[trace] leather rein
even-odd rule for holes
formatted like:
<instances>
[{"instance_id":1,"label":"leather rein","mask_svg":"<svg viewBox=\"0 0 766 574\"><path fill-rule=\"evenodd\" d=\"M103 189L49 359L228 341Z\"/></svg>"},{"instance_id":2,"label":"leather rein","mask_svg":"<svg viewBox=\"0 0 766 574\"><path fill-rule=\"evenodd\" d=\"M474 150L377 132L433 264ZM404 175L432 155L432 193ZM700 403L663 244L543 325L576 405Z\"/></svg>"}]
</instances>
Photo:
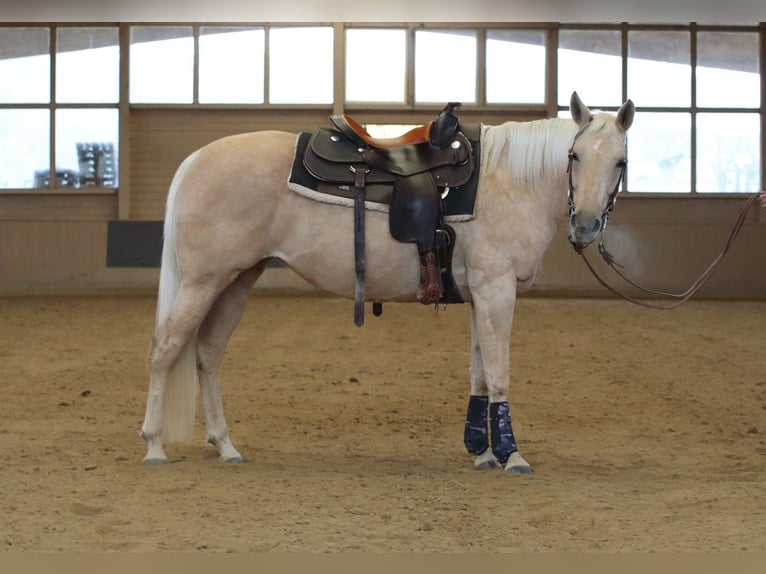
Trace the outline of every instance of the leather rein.
<instances>
[{"instance_id":1,"label":"leather rein","mask_svg":"<svg viewBox=\"0 0 766 574\"><path fill-rule=\"evenodd\" d=\"M598 251L608 266L623 280L644 293L674 299L675 301L667 305L662 305L640 300L620 291L605 281L597 272L585 254L586 244L574 241L570 237L570 242L575 250L582 258L590 271L599 283L612 293L634 304L644 307L660 310L668 310L676 308L687 301L702 288L717 269L739 233L744 223L747 214L757 199L758 193L748 199L738 217L723 249L719 254L686 291L679 293L672 293L645 288L639 285L620 271L621 265L616 262L615 258L606 248L604 244L604 237L608 218L615 206L618 192L625 174L625 164L623 164L614 190L610 195L605 208L601 216L601 230ZM576 157L573 151L574 143L570 149L567 168L568 176L568 194L569 214L570 219L575 209L573 194L574 188L572 180L572 164ZM575 141L582 131L575 136Z\"/></svg>"}]
</instances>

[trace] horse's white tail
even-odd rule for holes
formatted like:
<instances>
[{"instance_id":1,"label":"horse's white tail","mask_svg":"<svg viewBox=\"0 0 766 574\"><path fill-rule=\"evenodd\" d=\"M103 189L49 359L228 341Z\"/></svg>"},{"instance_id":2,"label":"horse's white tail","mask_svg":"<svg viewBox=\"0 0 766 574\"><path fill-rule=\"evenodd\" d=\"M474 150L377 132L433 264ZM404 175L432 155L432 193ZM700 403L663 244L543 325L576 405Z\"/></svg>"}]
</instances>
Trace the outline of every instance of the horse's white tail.
<instances>
[{"instance_id":1,"label":"horse's white tail","mask_svg":"<svg viewBox=\"0 0 766 574\"><path fill-rule=\"evenodd\" d=\"M197 376L196 365L196 331L184 347L169 374L166 388L163 433L163 442L181 442L190 439L194 427L196 411ZM156 320L158 326L167 319L179 289L181 280L176 257L174 210L177 191L185 175L197 156L196 151L180 165L171 183L167 200L166 207Z\"/></svg>"}]
</instances>

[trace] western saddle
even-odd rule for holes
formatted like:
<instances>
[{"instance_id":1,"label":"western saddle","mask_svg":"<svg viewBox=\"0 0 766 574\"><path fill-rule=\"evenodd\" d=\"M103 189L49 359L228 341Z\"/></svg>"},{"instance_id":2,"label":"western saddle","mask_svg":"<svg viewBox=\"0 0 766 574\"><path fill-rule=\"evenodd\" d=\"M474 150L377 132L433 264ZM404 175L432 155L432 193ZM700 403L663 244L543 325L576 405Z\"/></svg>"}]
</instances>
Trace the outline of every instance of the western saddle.
<instances>
[{"instance_id":1,"label":"western saddle","mask_svg":"<svg viewBox=\"0 0 766 574\"><path fill-rule=\"evenodd\" d=\"M444 223L442 201L450 190L464 185L473 175L474 165L471 143L462 130L454 109L459 103L450 101L434 120L393 138L374 138L355 120L346 114L329 116L334 129L320 128L311 135L303 160L304 167L316 179L339 186L351 186L354 198L354 232L356 280L354 322L359 327L363 322L365 294L365 194L368 186L392 185L389 210L389 228L392 236L399 241L417 244L421 267L421 279L417 297L423 305L462 301L452 278L450 262L455 240L454 229ZM380 304L372 308L377 316L380 312Z\"/></svg>"}]
</instances>

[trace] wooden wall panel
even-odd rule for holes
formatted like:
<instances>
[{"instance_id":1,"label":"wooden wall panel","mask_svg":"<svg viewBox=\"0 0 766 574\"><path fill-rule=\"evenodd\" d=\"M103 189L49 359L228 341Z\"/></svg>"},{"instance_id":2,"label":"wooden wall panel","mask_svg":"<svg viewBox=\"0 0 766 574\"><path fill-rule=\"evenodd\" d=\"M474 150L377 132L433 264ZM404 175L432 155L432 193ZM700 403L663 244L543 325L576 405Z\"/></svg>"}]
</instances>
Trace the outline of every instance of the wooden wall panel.
<instances>
[{"instance_id":1,"label":"wooden wall panel","mask_svg":"<svg viewBox=\"0 0 766 574\"><path fill-rule=\"evenodd\" d=\"M621 265L626 275L645 287L673 292L685 291L720 253L729 235L733 222L710 224L654 223L629 223L613 221L609 223L605 244ZM721 265L700 293L700 297L723 298L766 299L766 225L745 225ZM590 273L585 264L568 243L566 224L561 226L545 257L534 289L539 293L613 297ZM602 261L596 246L592 245L586 249L587 256L608 283L634 295L642 295L617 277Z\"/></svg>"},{"instance_id":2,"label":"wooden wall panel","mask_svg":"<svg viewBox=\"0 0 766 574\"><path fill-rule=\"evenodd\" d=\"M0 293L100 290L157 290L158 268L110 268L106 266L106 222L68 221L42 221L7 221L0 225ZM728 224L695 225L639 223L634 224L614 223L609 228L606 244L624 267L628 275L649 287L674 291L683 290L702 272L722 248L730 229ZM766 299L766 225L747 225L720 268L700 296L718 298ZM533 293L555 295L611 296L591 275L567 242L563 224L545 256ZM258 288L311 288L288 269L270 267L258 284ZM604 268L594 245L586 251L598 269L604 272L610 283L620 285L618 279Z\"/></svg>"},{"instance_id":3,"label":"wooden wall panel","mask_svg":"<svg viewBox=\"0 0 766 574\"><path fill-rule=\"evenodd\" d=\"M131 138L130 170L131 174L130 219L140 220L162 219L168 188L177 167L189 154L206 144L227 135L269 129L279 129L291 132L314 129L318 125L326 125L329 112L320 110L315 111L184 109L138 109L131 110Z\"/></svg>"},{"instance_id":4,"label":"wooden wall panel","mask_svg":"<svg viewBox=\"0 0 766 574\"><path fill-rule=\"evenodd\" d=\"M106 222L62 221L8 221L0 225L0 293L23 293L27 292L151 288L157 283L158 269L115 269L106 267Z\"/></svg>"},{"instance_id":5,"label":"wooden wall panel","mask_svg":"<svg viewBox=\"0 0 766 574\"><path fill-rule=\"evenodd\" d=\"M64 219L71 221L102 221L117 218L117 197L116 193L98 195L69 193L55 194L22 193L0 194L0 221L40 221L44 220L57 221Z\"/></svg>"}]
</instances>

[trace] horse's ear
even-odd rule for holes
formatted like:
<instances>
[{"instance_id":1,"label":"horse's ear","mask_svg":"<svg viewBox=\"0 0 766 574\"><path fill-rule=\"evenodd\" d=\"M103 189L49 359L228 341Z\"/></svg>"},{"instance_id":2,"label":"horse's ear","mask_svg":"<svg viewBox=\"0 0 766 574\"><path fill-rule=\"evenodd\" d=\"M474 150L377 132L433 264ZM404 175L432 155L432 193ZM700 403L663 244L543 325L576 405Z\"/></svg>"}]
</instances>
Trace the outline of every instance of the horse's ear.
<instances>
[{"instance_id":1,"label":"horse's ear","mask_svg":"<svg viewBox=\"0 0 766 574\"><path fill-rule=\"evenodd\" d=\"M635 106L631 99L628 99L619 110L616 117L616 124L621 128L623 132L627 131L630 127L632 125L635 113Z\"/></svg>"},{"instance_id":2,"label":"horse's ear","mask_svg":"<svg viewBox=\"0 0 766 574\"><path fill-rule=\"evenodd\" d=\"M576 91L574 91L570 99L570 112L575 122L581 127L590 122L592 116L590 111L580 99Z\"/></svg>"}]
</instances>

